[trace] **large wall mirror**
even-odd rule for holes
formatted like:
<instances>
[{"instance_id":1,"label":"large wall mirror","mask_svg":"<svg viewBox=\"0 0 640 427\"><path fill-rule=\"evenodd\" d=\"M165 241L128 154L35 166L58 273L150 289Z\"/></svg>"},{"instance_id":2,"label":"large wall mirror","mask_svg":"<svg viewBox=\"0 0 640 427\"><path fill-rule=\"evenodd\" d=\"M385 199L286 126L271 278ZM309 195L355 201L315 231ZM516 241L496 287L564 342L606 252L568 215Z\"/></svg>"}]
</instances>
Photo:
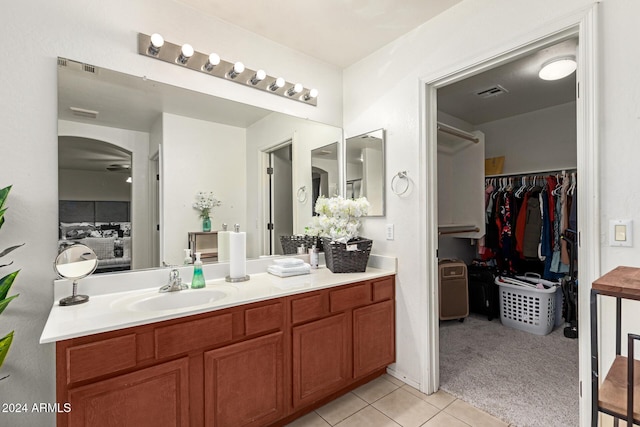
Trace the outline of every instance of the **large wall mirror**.
<instances>
[{"instance_id":1,"label":"large wall mirror","mask_svg":"<svg viewBox=\"0 0 640 427\"><path fill-rule=\"evenodd\" d=\"M384 190L385 176L385 138L383 128L365 134L347 138L345 146L346 182L346 193L345 197L350 198L366 197L370 203L369 216L385 216L385 194Z\"/></svg>"},{"instance_id":2,"label":"large wall mirror","mask_svg":"<svg viewBox=\"0 0 640 427\"><path fill-rule=\"evenodd\" d=\"M59 213L59 247L78 242L90 245L99 257L98 272L160 267L163 263L178 265L183 263L189 232L202 232L202 222L193 204L198 191L212 192L223 203L211 210L212 231L221 230L223 223L232 225L238 223L247 234L247 258L279 253L268 225L270 221L286 221L293 234L302 233L312 218L311 196L302 202L296 196L296 188L312 189L312 152L330 144L342 145L342 130L335 127L106 69L101 69L59 57L58 64ZM289 214L270 217L274 184L269 184L269 160L282 146L288 146L289 179L278 181L278 193L290 194Z\"/></svg>"}]
</instances>

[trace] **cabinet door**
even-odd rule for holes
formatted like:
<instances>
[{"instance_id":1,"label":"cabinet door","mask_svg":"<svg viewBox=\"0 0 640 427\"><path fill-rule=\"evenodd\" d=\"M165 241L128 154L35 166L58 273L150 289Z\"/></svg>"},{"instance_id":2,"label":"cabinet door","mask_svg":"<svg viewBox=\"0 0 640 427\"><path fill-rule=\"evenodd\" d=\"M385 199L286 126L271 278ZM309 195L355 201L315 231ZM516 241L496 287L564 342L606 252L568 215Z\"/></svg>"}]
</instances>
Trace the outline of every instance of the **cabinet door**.
<instances>
[{"instance_id":1,"label":"cabinet door","mask_svg":"<svg viewBox=\"0 0 640 427\"><path fill-rule=\"evenodd\" d=\"M86 426L99 427L115 426L122 427L175 427L180 426L185 427L189 426L188 369L188 358L182 358L177 360L70 390L68 394L71 407L68 426L73 427L82 427Z\"/></svg>"},{"instance_id":2,"label":"cabinet door","mask_svg":"<svg viewBox=\"0 0 640 427\"><path fill-rule=\"evenodd\" d=\"M351 364L351 340L348 319L346 314L342 313L331 317L294 327L292 347L293 359L293 403L295 408L305 405L321 398L340 388L350 380Z\"/></svg>"},{"instance_id":3,"label":"cabinet door","mask_svg":"<svg viewBox=\"0 0 640 427\"><path fill-rule=\"evenodd\" d=\"M386 366L395 360L394 300L390 300L353 310L354 354L354 377L357 378Z\"/></svg>"},{"instance_id":4,"label":"cabinet door","mask_svg":"<svg viewBox=\"0 0 640 427\"><path fill-rule=\"evenodd\" d=\"M219 427L262 426L275 421L284 415L283 331L267 335L204 353L205 425Z\"/></svg>"}]
</instances>

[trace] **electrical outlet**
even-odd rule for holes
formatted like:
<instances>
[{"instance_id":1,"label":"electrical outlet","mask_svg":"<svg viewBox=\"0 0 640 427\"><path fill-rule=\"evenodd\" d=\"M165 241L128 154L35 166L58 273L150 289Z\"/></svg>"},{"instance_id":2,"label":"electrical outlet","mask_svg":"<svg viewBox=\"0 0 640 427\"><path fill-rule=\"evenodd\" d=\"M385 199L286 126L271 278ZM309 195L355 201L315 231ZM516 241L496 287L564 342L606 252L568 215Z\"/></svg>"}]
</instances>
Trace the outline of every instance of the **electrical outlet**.
<instances>
[{"instance_id":1,"label":"electrical outlet","mask_svg":"<svg viewBox=\"0 0 640 427\"><path fill-rule=\"evenodd\" d=\"M386 227L386 240L394 240L394 225L392 224L387 224Z\"/></svg>"}]
</instances>

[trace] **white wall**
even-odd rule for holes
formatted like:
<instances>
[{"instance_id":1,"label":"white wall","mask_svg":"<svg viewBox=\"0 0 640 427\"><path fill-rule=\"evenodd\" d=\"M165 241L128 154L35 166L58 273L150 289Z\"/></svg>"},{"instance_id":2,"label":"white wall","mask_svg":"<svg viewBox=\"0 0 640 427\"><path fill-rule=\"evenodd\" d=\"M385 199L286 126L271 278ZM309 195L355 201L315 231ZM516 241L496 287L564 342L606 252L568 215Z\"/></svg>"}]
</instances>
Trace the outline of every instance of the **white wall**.
<instances>
[{"instance_id":1,"label":"white wall","mask_svg":"<svg viewBox=\"0 0 640 427\"><path fill-rule=\"evenodd\" d=\"M5 58L11 58L0 74L0 152L0 185L14 184L7 205L9 209L0 237L2 247L23 242L27 245L2 260L14 260L13 267L22 269L12 291L21 294L1 316L0 334L16 329L13 345L1 372L11 376L0 386L0 402L55 402L54 346L37 344L52 302L52 262L56 254L57 224L57 57L61 56L102 67L220 96L266 108L341 126L342 122L342 74L337 68L214 18L209 18L174 1L160 0L151 3L141 0L68 0L55 2L25 0L6 4L0 16L0 37L3 41ZM319 89L318 107L314 107L144 57L137 53L137 32L161 32L168 41L178 43L189 42L199 51L217 51L225 60L241 60L250 68L262 67L271 73ZM54 425L55 414L2 414L2 423L21 427Z\"/></svg>"},{"instance_id":2,"label":"white wall","mask_svg":"<svg viewBox=\"0 0 640 427\"><path fill-rule=\"evenodd\" d=\"M131 201L131 184L126 182L127 175L122 173L117 173L106 171L92 171L69 169L60 169L58 174L59 186L59 196L60 200L87 200L91 201L95 200L108 201Z\"/></svg>"},{"instance_id":3,"label":"white wall","mask_svg":"<svg viewBox=\"0 0 640 427\"><path fill-rule=\"evenodd\" d=\"M345 70L344 112L346 136L357 135L370 129L384 127L387 131L387 148L386 162L390 178L398 171L406 171L415 184L419 179L420 129L419 80L423 77L451 72L476 63L512 48L517 48L532 34L549 23L559 21L582 8L590 7L594 2L586 0L557 1L549 0L466 0L415 30ZM636 17L640 15L640 2L632 0L604 0L599 6L600 82L600 157L601 271L605 272L620 264L640 266L640 243L631 248L608 248L608 220L615 218L640 218L640 190L633 184L640 181L640 170L637 166L637 159L640 154L636 135L640 134L640 80L637 76L640 60L639 55L630 55L627 47L629 42L640 38ZM416 260L417 232L421 226L419 191L413 191L405 197L398 197L387 191L388 210L385 219L366 219L363 234L374 239L373 252L399 257L397 317L397 361L395 370L417 384L420 380L420 352L426 348L424 331L420 322L421 314L427 308L416 305L428 285L418 281L421 260ZM603 308L604 329L611 336L613 316L610 305ZM395 223L395 241L386 241L384 236L385 223ZM603 366L611 362L612 345L608 343L603 346ZM640 324L640 314L626 315L625 325ZM639 243L640 227L636 227L634 241Z\"/></svg>"},{"instance_id":4,"label":"white wall","mask_svg":"<svg viewBox=\"0 0 640 427\"><path fill-rule=\"evenodd\" d=\"M486 145L486 158L505 156L503 174L518 173L545 169L552 170L567 168L575 168L577 163L576 137L576 102L570 102L565 104L478 125L477 129L484 132Z\"/></svg>"},{"instance_id":5,"label":"white wall","mask_svg":"<svg viewBox=\"0 0 640 427\"><path fill-rule=\"evenodd\" d=\"M222 230L222 223L233 224L246 224L246 129L171 114L163 113L163 140L162 144L164 179L163 184L165 197L163 207L163 231L164 247L163 262L174 265L181 265L184 259L184 249L188 247L188 231L202 231L202 221L199 210L193 208L196 193L200 191L213 192L215 197L222 202L221 206L211 209L212 230Z\"/></svg>"},{"instance_id":6,"label":"white wall","mask_svg":"<svg viewBox=\"0 0 640 427\"><path fill-rule=\"evenodd\" d=\"M248 257L256 257L263 252L256 252L256 248L264 247L263 232L264 228L265 196L266 189L264 177L265 166L263 153L273 147L289 140L293 141L292 161L293 167L293 186L294 234L300 234L304 232L304 228L311 223L312 212L311 201L312 178L311 173L311 150L336 142L342 143L342 129L311 121L280 114L271 114L247 128L247 219L248 229L247 239ZM297 191L302 186L306 186L308 198L303 203L297 200ZM250 229L259 233L249 233Z\"/></svg>"}]
</instances>

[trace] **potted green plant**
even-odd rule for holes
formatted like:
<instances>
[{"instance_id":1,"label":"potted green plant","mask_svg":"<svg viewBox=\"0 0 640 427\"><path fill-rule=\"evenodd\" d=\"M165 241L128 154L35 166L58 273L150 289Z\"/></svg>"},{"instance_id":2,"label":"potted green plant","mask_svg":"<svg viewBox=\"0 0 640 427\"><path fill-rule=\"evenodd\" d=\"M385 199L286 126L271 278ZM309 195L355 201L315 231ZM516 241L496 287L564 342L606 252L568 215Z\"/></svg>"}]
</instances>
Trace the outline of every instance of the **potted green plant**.
<instances>
[{"instance_id":1,"label":"potted green plant","mask_svg":"<svg viewBox=\"0 0 640 427\"><path fill-rule=\"evenodd\" d=\"M0 279L0 314L4 311L11 301L20 296L18 294L8 297L8 293L20 270L17 270L6 275ZM12 331L0 339L0 367L2 366L11 345L15 331ZM7 209L4 205L9 193L12 187L10 186L0 189L0 227L1 229L5 221L4 216ZM21 244L4 249L0 254L0 258L1 258L23 245ZM10 262L7 264L0 264L0 268L9 266L14 262ZM0 379L1 380L7 378L8 374Z\"/></svg>"}]
</instances>

